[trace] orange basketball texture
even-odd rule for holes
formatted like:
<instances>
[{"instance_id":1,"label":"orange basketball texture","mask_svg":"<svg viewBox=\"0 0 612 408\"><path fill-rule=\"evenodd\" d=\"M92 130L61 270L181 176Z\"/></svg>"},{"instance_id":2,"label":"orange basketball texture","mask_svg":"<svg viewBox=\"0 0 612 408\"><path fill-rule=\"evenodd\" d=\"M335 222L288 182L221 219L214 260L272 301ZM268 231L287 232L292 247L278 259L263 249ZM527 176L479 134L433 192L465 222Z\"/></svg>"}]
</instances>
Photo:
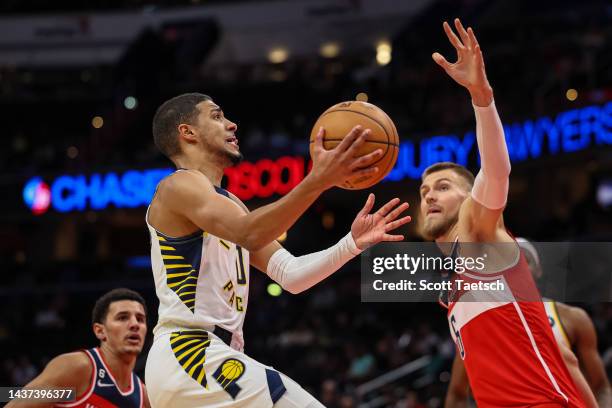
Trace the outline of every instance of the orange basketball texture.
<instances>
[{"instance_id":1,"label":"orange basketball texture","mask_svg":"<svg viewBox=\"0 0 612 408\"><path fill-rule=\"evenodd\" d=\"M335 105L326 110L317 120L311 132L310 139L310 155L313 156L314 140L321 126L325 129L323 144L325 149L332 149L337 146L353 127L360 125L365 129L372 130L365 142L356 153L356 157L363 156L380 148L383 152L382 156L370 164L378 167L379 171L372 175L352 177L339 187L354 190L369 188L384 178L393 168L398 157L399 145L399 138L395 125L388 115L381 109L370 103L358 101L347 101Z\"/></svg>"}]
</instances>

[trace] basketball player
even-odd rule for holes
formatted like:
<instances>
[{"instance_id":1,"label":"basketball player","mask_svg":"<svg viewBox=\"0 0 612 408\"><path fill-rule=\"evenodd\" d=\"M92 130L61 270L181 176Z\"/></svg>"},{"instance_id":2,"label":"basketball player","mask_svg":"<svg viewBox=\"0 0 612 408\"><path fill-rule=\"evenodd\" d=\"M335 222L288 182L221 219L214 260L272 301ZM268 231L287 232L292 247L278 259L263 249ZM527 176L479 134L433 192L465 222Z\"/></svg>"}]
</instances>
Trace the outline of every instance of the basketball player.
<instances>
[{"instance_id":1,"label":"basketball player","mask_svg":"<svg viewBox=\"0 0 612 408\"><path fill-rule=\"evenodd\" d=\"M585 401L591 406L596 406L608 408L612 406L611 391L609 382L603 364L597 350L597 335L592 322L584 310L550 300L543 300L549 322L562 355L573 379ZM461 359L457 353L453 365L451 378L445 404L445 408L459 408L467 406L469 387L467 375ZM535 278L537 279L543 274L538 254L534 246L528 241L522 238L516 238L518 243ZM571 350L575 350L578 358L574 355ZM584 372L584 377L579 368L581 367Z\"/></svg>"},{"instance_id":2,"label":"basketball player","mask_svg":"<svg viewBox=\"0 0 612 408\"><path fill-rule=\"evenodd\" d=\"M381 156L380 149L359 159L353 156L370 131L355 127L333 150L324 150L322 141L324 130L319 131L315 141L312 170L299 185L279 200L250 212L238 198L220 187L224 169L238 162L242 158L235 133L238 126L225 117L223 111L210 97L200 94L184 94L168 100L160 106L153 120L153 134L156 145L179 169L160 182L147 213L146 219L151 238L151 255L157 294L160 302L158 324L154 330L155 338L147 359L146 378L152 405L158 407L293 407L322 407L319 402L288 377L244 354L242 327L247 307L249 282L249 264L264 272L292 294L304 291L330 275L368 246L378 242L403 240L403 236L386 233L410 221L410 217L397 218L409 205L395 198L373 214L369 214L374 204L374 194L370 195L351 227L351 231L335 245L320 252L294 257L275 240L293 224L324 190L340 184L352 176L374 174L378 169L367 165Z\"/></svg>"},{"instance_id":3,"label":"basketball player","mask_svg":"<svg viewBox=\"0 0 612 408\"><path fill-rule=\"evenodd\" d=\"M139 294L129 289L119 288L106 293L96 301L92 314L93 330L100 343L99 347L59 355L50 361L41 374L23 388L28 389L74 388L77 400L66 403L57 403L29 401L18 402L14 399L7 407L39 408L47 407L100 408L138 408L150 406L144 384L133 372L136 360L142 349L147 330L145 301Z\"/></svg>"},{"instance_id":4,"label":"basketball player","mask_svg":"<svg viewBox=\"0 0 612 408\"><path fill-rule=\"evenodd\" d=\"M452 163L436 163L424 171L420 188L422 231L425 237L435 240L444 249L443 243L454 244L446 253L456 257L465 256L483 243L497 244L484 261L485 269L479 273L468 270L460 276L455 274L450 279L455 286L459 278L470 284L493 280L502 282L506 290L492 293L472 290L451 291L447 300L449 327L459 353L464 363L476 402L479 407L558 407L585 407L563 361L548 323L543 305L534 298L537 291L527 265L514 240L503 227L502 214L506 203L509 183L510 163L502 127L494 102L492 89L487 79L481 50L471 27L466 31L460 21L456 18L455 25L459 38L445 21L443 27L458 56L456 63L450 63L437 52L431 56L452 79L469 91L476 116L476 137L481 160L481 169L475 178L466 168ZM470 246L465 243L481 243Z\"/></svg>"}]
</instances>

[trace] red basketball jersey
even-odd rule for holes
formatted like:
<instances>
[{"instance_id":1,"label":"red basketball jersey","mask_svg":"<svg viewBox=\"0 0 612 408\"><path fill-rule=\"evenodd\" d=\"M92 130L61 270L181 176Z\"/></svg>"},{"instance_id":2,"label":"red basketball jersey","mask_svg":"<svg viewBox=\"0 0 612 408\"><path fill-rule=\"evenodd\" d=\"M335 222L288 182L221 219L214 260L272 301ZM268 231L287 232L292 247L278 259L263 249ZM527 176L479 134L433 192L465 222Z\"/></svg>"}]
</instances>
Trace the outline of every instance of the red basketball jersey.
<instances>
[{"instance_id":1,"label":"red basketball jersey","mask_svg":"<svg viewBox=\"0 0 612 408\"><path fill-rule=\"evenodd\" d=\"M449 300L448 318L451 334L466 368L471 388L478 407L523 407L542 404L567 407L586 407L583 402L563 360L548 321L544 306L539 300L539 295L528 266L521 253L516 265L498 273L484 275L469 271L453 277L453 288L465 283L496 282L503 284L504 290L457 290Z\"/></svg>"}]
</instances>

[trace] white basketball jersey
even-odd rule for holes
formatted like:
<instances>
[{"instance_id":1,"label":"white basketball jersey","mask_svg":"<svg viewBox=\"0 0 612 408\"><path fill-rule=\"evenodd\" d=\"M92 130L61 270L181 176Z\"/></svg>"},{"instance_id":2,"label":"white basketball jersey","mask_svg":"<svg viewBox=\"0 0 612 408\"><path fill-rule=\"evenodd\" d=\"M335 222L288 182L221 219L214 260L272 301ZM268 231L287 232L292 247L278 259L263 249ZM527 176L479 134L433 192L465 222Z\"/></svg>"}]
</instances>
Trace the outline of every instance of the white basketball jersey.
<instances>
[{"instance_id":1,"label":"white basketball jersey","mask_svg":"<svg viewBox=\"0 0 612 408\"><path fill-rule=\"evenodd\" d=\"M151 240L151 260L157 295L159 302L159 319L154 331L155 336L177 330L199 328L212 331L216 325L233 333L231 347L237 350L243 350L244 344L242 329L248 301L249 275L249 252L235 244L202 231L187 236L175 238L164 235L148 223L148 210L146 220ZM216 187L218 193L228 197L228 205L236 205L225 190Z\"/></svg>"}]
</instances>

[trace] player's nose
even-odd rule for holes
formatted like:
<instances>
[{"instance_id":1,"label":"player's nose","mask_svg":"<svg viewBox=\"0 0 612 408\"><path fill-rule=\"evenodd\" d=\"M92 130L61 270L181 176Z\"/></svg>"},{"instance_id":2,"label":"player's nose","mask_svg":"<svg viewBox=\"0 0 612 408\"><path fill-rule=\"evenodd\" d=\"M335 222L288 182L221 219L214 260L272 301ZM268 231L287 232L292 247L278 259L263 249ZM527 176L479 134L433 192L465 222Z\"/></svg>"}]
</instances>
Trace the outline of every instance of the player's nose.
<instances>
[{"instance_id":1,"label":"player's nose","mask_svg":"<svg viewBox=\"0 0 612 408\"><path fill-rule=\"evenodd\" d=\"M227 120L227 126L226 126L228 130L236 132L238 128L237 124L229 120Z\"/></svg>"}]
</instances>

